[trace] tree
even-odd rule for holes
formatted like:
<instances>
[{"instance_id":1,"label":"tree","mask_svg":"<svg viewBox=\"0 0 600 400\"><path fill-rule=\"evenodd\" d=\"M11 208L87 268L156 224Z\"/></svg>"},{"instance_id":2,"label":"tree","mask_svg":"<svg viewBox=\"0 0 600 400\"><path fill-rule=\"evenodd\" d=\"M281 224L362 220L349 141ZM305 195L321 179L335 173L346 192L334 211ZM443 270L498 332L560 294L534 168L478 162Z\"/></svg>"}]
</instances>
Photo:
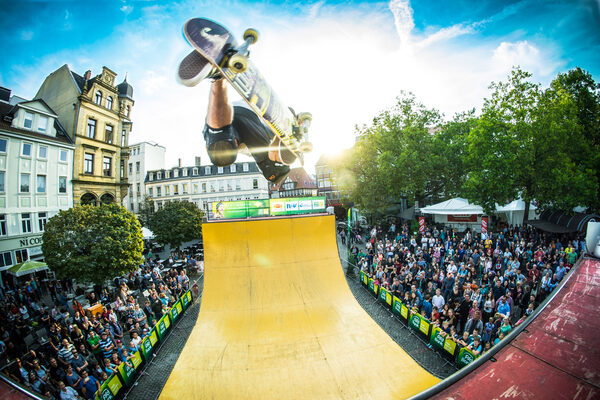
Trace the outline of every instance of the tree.
<instances>
[{"instance_id":1,"label":"tree","mask_svg":"<svg viewBox=\"0 0 600 400\"><path fill-rule=\"evenodd\" d=\"M468 176L464 186L468 199L480 205L489 213L495 209L496 203L503 204L520 196L526 203L524 218L528 216L530 202L535 200L540 208L571 208L583 202L597 186L592 171L574 162L571 144L582 141L581 129L577 121L577 106L567 91L550 88L544 91L539 85L527 81L532 75L517 68L512 71L506 82L492 83L490 87L493 91L491 97L485 100L481 115L468 135Z\"/></svg>"},{"instance_id":2,"label":"tree","mask_svg":"<svg viewBox=\"0 0 600 400\"><path fill-rule=\"evenodd\" d=\"M150 220L150 228L155 236L155 240L163 244L169 244L171 248L179 248L182 243L196 239L202 236L202 220L204 213L194 203L187 201L172 201L166 203L162 208L154 212Z\"/></svg>"},{"instance_id":3,"label":"tree","mask_svg":"<svg viewBox=\"0 0 600 400\"><path fill-rule=\"evenodd\" d=\"M63 210L48 220L43 235L42 251L49 267L60 278L72 278L81 282L89 282L101 284L107 280L136 270L143 262L142 252L143 248L143 241L140 224L134 215L122 207L115 204L104 204L99 206L85 205Z\"/></svg>"},{"instance_id":4,"label":"tree","mask_svg":"<svg viewBox=\"0 0 600 400\"><path fill-rule=\"evenodd\" d=\"M150 227L150 221L154 212L154 201L149 197L144 196L143 200L140 204L139 212L138 214L138 218L140 222L143 227Z\"/></svg>"}]
</instances>

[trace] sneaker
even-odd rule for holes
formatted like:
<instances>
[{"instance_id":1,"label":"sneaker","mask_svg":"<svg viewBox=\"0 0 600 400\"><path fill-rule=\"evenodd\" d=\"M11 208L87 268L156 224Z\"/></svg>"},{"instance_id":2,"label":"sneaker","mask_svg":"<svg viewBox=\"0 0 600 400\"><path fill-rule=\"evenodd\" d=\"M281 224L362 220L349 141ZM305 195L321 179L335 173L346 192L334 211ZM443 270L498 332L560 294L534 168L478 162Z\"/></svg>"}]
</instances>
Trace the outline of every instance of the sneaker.
<instances>
[{"instance_id":1,"label":"sneaker","mask_svg":"<svg viewBox=\"0 0 600 400\"><path fill-rule=\"evenodd\" d=\"M209 79L213 81L219 80L223 78L219 71L199 53L195 51L192 51L180 62L177 73L177 80L182 84L189 87L196 86L201 81L205 79Z\"/></svg>"}]
</instances>

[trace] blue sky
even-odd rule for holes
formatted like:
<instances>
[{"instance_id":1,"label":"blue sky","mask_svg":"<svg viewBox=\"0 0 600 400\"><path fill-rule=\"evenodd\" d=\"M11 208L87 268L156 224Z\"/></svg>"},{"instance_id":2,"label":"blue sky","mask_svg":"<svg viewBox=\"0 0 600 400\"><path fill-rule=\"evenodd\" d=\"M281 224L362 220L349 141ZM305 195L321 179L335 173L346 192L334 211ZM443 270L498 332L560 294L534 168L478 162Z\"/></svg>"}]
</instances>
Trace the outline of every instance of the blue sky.
<instances>
[{"instance_id":1,"label":"blue sky","mask_svg":"<svg viewBox=\"0 0 600 400\"><path fill-rule=\"evenodd\" d=\"M153 140L167 147L167 167L182 157L184 164L192 164L194 155L205 155L201 134L209 86L205 82L194 88L181 87L174 79L177 63L191 50L180 32L186 19L199 16L215 19L240 36L247 27L257 28L262 36L250 55L282 98L297 110L310 110L314 114L312 136L316 151L307 162L313 164L321 153L336 151L351 145L354 138L354 126L368 123L377 112L392 105L402 90L411 91L428 106L438 108L449 118L456 112L480 107L490 82L504 79L514 64L534 73L533 80L546 85L559 73L579 65L600 80L600 0L550 1L447 0L335 1L304 2L286 1L255 2L251 1L0 1L0 37L5 45L4 55L0 60L0 84L25 98L33 97L46 76L65 63L80 75L89 69L96 76L104 64L117 73L119 83L126 75L134 88L133 141Z\"/></svg>"}]
</instances>

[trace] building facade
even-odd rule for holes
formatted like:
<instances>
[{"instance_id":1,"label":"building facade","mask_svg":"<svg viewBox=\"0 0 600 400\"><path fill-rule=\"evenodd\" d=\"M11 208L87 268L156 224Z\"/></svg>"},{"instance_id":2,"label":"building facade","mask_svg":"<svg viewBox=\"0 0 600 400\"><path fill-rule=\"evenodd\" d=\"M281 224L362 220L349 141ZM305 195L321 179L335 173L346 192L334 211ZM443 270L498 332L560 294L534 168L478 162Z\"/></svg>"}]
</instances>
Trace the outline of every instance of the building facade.
<instances>
[{"instance_id":1,"label":"building facade","mask_svg":"<svg viewBox=\"0 0 600 400\"><path fill-rule=\"evenodd\" d=\"M213 202L255 199L269 199L268 183L254 162L238 162L226 167L218 167L210 165L187 167L176 167L168 169L148 171L146 178L146 195L153 200L156 210L161 208L165 202L176 200L187 200L194 203L207 214L211 212Z\"/></svg>"},{"instance_id":2,"label":"building facade","mask_svg":"<svg viewBox=\"0 0 600 400\"><path fill-rule=\"evenodd\" d=\"M318 196L325 196L327 200L327 206L337 206L341 207L342 203L340 199L340 195L333 170L329 165L329 160L327 156L322 155L315 166Z\"/></svg>"},{"instance_id":3,"label":"building facade","mask_svg":"<svg viewBox=\"0 0 600 400\"><path fill-rule=\"evenodd\" d=\"M140 206L144 201L146 195L145 182L147 171L152 170L161 170L165 168L165 147L153 142L142 142L129 145L129 153L127 171L128 181L130 185L128 192L123 201L123 206L130 211L137 214L140 210Z\"/></svg>"},{"instance_id":4,"label":"building facade","mask_svg":"<svg viewBox=\"0 0 600 400\"><path fill-rule=\"evenodd\" d=\"M43 230L48 219L63 209L67 209L73 206L73 195L72 184L74 143L59 122L57 114L42 100L25 101L15 96L11 98L9 89L0 88L0 271L4 271L13 265L31 259L38 260L43 259L41 248Z\"/></svg>"},{"instance_id":5,"label":"building facade","mask_svg":"<svg viewBox=\"0 0 600 400\"><path fill-rule=\"evenodd\" d=\"M128 159L128 138L132 128L131 111L134 104L132 87L124 80L121 84L115 85L116 74L107 67L103 67L102 73L92 78L90 70L82 76L70 70L67 64L63 66L46 77L35 98L44 100L56 113L64 128L75 144L73 168L73 190L74 204L120 203L128 191L127 169Z\"/></svg>"},{"instance_id":6,"label":"building facade","mask_svg":"<svg viewBox=\"0 0 600 400\"><path fill-rule=\"evenodd\" d=\"M284 181L278 184L270 184L271 198L308 197L311 196L317 196L317 186L315 180L301 167L292 169Z\"/></svg>"}]
</instances>

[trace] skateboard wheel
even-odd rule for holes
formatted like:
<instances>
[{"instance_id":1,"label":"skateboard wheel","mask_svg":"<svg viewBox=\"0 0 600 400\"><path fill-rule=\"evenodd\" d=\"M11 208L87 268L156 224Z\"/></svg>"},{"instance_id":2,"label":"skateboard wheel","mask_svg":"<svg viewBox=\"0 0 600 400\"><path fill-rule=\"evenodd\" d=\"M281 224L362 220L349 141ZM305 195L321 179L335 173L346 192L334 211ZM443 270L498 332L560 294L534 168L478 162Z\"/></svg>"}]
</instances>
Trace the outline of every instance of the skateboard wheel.
<instances>
[{"instance_id":1,"label":"skateboard wheel","mask_svg":"<svg viewBox=\"0 0 600 400\"><path fill-rule=\"evenodd\" d=\"M299 145L299 150L303 153L307 153L312 152L313 148L313 144L310 142L304 141L306 142L301 142Z\"/></svg>"},{"instance_id":2,"label":"skateboard wheel","mask_svg":"<svg viewBox=\"0 0 600 400\"><path fill-rule=\"evenodd\" d=\"M228 65L231 70L236 73L240 73L244 72L247 68L248 66L247 59L246 57L239 54L234 54L229 60Z\"/></svg>"},{"instance_id":3,"label":"skateboard wheel","mask_svg":"<svg viewBox=\"0 0 600 400\"><path fill-rule=\"evenodd\" d=\"M256 43L258 39L259 35L258 31L254 29L250 28L244 32L243 37L244 41L248 41L246 40L250 39L250 44Z\"/></svg>"},{"instance_id":4,"label":"skateboard wheel","mask_svg":"<svg viewBox=\"0 0 600 400\"><path fill-rule=\"evenodd\" d=\"M309 112L300 112L297 117L298 123L301 124L305 121L312 121L312 114Z\"/></svg>"}]
</instances>

